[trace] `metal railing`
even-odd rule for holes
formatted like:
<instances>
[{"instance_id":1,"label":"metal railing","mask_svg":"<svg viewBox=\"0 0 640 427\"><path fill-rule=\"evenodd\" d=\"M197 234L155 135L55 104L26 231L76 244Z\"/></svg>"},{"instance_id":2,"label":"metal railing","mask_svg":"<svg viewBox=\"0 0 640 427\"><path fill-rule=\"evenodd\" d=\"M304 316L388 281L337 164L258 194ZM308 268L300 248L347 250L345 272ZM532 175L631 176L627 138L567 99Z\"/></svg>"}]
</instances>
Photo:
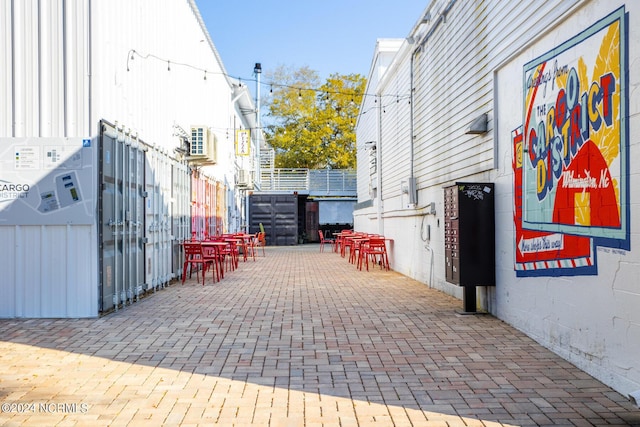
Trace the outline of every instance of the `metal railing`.
<instances>
[{"instance_id":1,"label":"metal railing","mask_svg":"<svg viewBox=\"0 0 640 427\"><path fill-rule=\"evenodd\" d=\"M264 191L295 191L308 189L309 185L308 174L308 169L278 169L262 170L261 173L261 189Z\"/></svg>"},{"instance_id":2,"label":"metal railing","mask_svg":"<svg viewBox=\"0 0 640 427\"><path fill-rule=\"evenodd\" d=\"M306 192L317 195L355 196L357 191L356 182L356 170L347 169L332 170L324 169L311 170L307 169L287 169L276 168L261 170L261 191L293 191Z\"/></svg>"}]
</instances>

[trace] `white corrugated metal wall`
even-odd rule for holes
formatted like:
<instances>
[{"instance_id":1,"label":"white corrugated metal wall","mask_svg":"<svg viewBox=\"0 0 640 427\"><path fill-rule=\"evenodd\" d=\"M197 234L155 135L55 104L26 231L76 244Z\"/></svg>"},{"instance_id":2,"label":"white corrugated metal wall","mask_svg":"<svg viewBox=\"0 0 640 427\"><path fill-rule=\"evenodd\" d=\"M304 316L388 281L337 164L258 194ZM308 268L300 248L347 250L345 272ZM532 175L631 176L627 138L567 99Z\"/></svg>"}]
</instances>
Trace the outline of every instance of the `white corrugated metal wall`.
<instances>
[{"instance_id":1,"label":"white corrugated metal wall","mask_svg":"<svg viewBox=\"0 0 640 427\"><path fill-rule=\"evenodd\" d=\"M3 1L0 7L0 20L2 24L1 66L5 71L0 88L0 137L89 137L92 131L89 118L87 89L89 85L88 2L80 1L71 3L60 1L42 2L34 0L17 2ZM95 244L96 228L91 225L51 225L5 226L1 225L3 253L11 253L10 262L2 268L6 275L0 286L2 304L1 317L83 317L97 315L97 252Z\"/></svg>"},{"instance_id":2,"label":"white corrugated metal wall","mask_svg":"<svg viewBox=\"0 0 640 427\"><path fill-rule=\"evenodd\" d=\"M96 241L90 227L84 226L61 225L57 226L31 226L0 226L3 248L10 248L2 258L3 277L0 281L0 317L85 317L94 316L97 312L97 287L88 286L87 283L95 282L95 263L80 264L87 261L87 254L96 253L91 240Z\"/></svg>"},{"instance_id":3,"label":"white corrugated metal wall","mask_svg":"<svg viewBox=\"0 0 640 427\"><path fill-rule=\"evenodd\" d=\"M188 132L191 125L206 124L217 131L228 128L230 90L227 78L207 35L200 27L188 0L144 0L134 1L119 0L92 3L92 33L94 65L92 77L94 88L92 96L95 121L102 118L123 123L135 131L148 142L173 151L178 139L172 137L175 123Z\"/></svg>"},{"instance_id":4,"label":"white corrugated metal wall","mask_svg":"<svg viewBox=\"0 0 640 427\"><path fill-rule=\"evenodd\" d=\"M96 151L100 120L104 119L119 126L126 125L128 130L151 144L155 151L150 169L159 179L149 184L153 191L146 202L153 203L155 224L147 248L147 287L156 287L165 283L176 274L172 265L172 239L180 238L188 221L183 220L177 237L172 232L173 212L186 216L188 194L172 196L172 191L185 191L190 181L185 177L179 185L171 182L171 169L184 176L189 170L170 159L177 155L173 150L182 142L175 133L176 126L186 130L193 124L205 124L221 139L226 138L234 111L231 102L232 86L192 0L117 0L106 2L53 0L46 2L26 0L21 2L6 1L0 2L0 64L5 71L0 86L0 137L77 136L91 141L90 149ZM0 286L0 317L85 317L98 315L98 237L96 225L36 226L4 226L0 224L3 251L12 255L1 260L5 273ZM204 168L203 172L221 178L234 175L233 162L225 162L218 166ZM59 247L65 246L69 258L61 261ZM225 158L234 148L231 140L230 147L224 146ZM38 254L38 264L31 261L31 254Z\"/></svg>"}]
</instances>

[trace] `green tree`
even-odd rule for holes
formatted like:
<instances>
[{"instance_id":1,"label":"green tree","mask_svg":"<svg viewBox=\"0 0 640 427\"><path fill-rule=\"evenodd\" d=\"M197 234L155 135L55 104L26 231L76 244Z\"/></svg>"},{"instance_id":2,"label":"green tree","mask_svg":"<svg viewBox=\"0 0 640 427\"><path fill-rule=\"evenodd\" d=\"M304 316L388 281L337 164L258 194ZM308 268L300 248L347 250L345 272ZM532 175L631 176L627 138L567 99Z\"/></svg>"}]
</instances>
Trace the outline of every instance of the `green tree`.
<instances>
[{"instance_id":1,"label":"green tree","mask_svg":"<svg viewBox=\"0 0 640 427\"><path fill-rule=\"evenodd\" d=\"M306 168L315 169L324 168L339 169L356 168L355 122L365 86L365 78L358 74L345 75L333 74L321 85L316 72L306 67L295 70L280 67L265 76L271 82L270 95L266 100L267 114L267 123L265 131L268 143L274 148L276 153L275 166L281 168Z\"/></svg>"}]
</instances>

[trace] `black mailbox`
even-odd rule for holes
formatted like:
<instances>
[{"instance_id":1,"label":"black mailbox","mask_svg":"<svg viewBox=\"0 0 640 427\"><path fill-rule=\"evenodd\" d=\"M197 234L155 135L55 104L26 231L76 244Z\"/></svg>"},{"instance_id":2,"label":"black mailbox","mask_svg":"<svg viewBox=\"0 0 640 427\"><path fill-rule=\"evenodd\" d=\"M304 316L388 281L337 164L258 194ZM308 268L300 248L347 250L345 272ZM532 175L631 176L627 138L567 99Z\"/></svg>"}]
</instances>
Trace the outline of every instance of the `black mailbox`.
<instances>
[{"instance_id":1,"label":"black mailbox","mask_svg":"<svg viewBox=\"0 0 640 427\"><path fill-rule=\"evenodd\" d=\"M476 286L495 286L495 228L494 183L456 183L456 185L444 188L444 209L446 280L451 283L464 287L464 312L476 312Z\"/></svg>"}]
</instances>

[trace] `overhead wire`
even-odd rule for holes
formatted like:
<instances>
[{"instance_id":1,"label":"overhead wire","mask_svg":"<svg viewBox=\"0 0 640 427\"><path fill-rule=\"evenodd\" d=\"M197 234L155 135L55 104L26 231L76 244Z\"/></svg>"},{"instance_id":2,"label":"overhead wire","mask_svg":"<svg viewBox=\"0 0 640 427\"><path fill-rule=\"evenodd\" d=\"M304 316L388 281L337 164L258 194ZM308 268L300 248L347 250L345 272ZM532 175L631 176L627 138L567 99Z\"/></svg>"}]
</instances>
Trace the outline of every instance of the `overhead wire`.
<instances>
[{"instance_id":1,"label":"overhead wire","mask_svg":"<svg viewBox=\"0 0 640 427\"><path fill-rule=\"evenodd\" d=\"M234 76L227 73L211 71L191 64L164 58L151 53L143 54L134 49L130 49L127 55L127 71L131 71L130 62L134 60L136 56L141 59L147 59L151 58L161 62L167 64L167 70L171 72L171 67L180 66L189 68L204 74L204 80L207 80L207 75L222 75L238 81L240 86L245 82L258 82L260 85L269 87L269 93L273 94L273 87L290 89L298 92L298 96L302 97L303 91L310 91L315 93L325 94L328 98L329 94L351 96L352 98L360 95L357 90L345 91L328 90L320 88L306 87L286 84L269 81L260 81L255 78L246 78ZM378 98L389 97L393 98L398 102L401 100L410 98L410 94L405 95L395 94L373 94L364 92L361 96L364 97L373 96Z\"/></svg>"},{"instance_id":2,"label":"overhead wire","mask_svg":"<svg viewBox=\"0 0 640 427\"><path fill-rule=\"evenodd\" d=\"M309 91L320 94L328 99L330 94L339 95L351 96L352 102L354 97L360 95L356 90L346 91L335 91L330 90L310 87L304 87L279 83L271 81L260 81L255 78L248 78L233 76L227 73L213 71L187 63L164 58L152 53L143 54L134 49L130 49L127 54L127 59L126 63L127 71L131 71L130 62L137 57L145 60L151 58L167 65L167 71L170 71L177 66L185 67L203 73L203 79L207 81L207 75L222 75L228 78L236 80L241 88L244 82L256 82L262 85L269 87L269 93L273 95L273 88L283 88L298 92L298 98L302 97L303 91ZM358 112L361 116L372 110L381 109L385 113L385 107L390 104L383 104L382 101L386 97L395 99L396 103L402 100L411 98L410 94L403 95L395 94L373 94L364 92L361 96L364 98L371 96L375 97L375 105L362 112ZM228 140L229 132L235 130L232 128L210 128L213 130L224 131ZM251 131L266 129L262 126L253 128L245 128ZM378 105L378 99L380 99L380 103Z\"/></svg>"}]
</instances>

